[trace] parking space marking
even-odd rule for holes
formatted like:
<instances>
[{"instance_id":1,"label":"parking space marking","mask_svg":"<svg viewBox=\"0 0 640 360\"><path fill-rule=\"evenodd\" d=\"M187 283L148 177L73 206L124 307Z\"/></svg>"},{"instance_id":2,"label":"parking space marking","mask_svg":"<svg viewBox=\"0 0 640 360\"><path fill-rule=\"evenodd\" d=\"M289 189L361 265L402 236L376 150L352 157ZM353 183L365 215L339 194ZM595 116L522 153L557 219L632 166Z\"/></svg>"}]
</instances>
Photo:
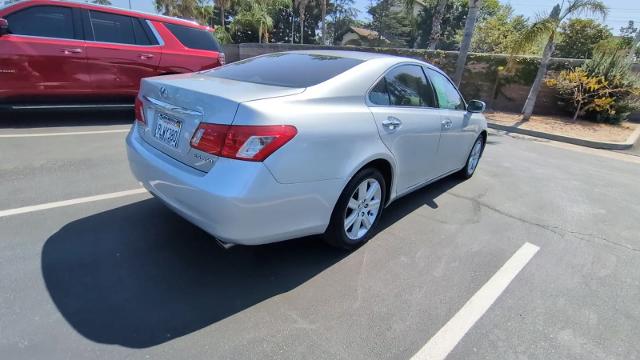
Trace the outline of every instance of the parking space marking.
<instances>
[{"instance_id":1,"label":"parking space marking","mask_svg":"<svg viewBox=\"0 0 640 360\"><path fill-rule=\"evenodd\" d=\"M444 360L448 355L471 328L487 311L512 281L538 251L539 247L528 242L523 245L512 256L463 306L410 360Z\"/></svg>"},{"instance_id":2,"label":"parking space marking","mask_svg":"<svg viewBox=\"0 0 640 360\"><path fill-rule=\"evenodd\" d=\"M80 135L104 134L113 133L120 133L129 132L129 128L125 129L109 130L84 131L74 132L44 133L18 134L0 134L0 138L15 138L36 137L57 136Z\"/></svg>"},{"instance_id":3,"label":"parking space marking","mask_svg":"<svg viewBox=\"0 0 640 360\"><path fill-rule=\"evenodd\" d=\"M67 206L116 198L128 196L145 193L148 191L143 188L129 190L98 195L79 198L42 204L17 208L13 209L3 210L0 211L0 218L15 215L38 211Z\"/></svg>"}]
</instances>

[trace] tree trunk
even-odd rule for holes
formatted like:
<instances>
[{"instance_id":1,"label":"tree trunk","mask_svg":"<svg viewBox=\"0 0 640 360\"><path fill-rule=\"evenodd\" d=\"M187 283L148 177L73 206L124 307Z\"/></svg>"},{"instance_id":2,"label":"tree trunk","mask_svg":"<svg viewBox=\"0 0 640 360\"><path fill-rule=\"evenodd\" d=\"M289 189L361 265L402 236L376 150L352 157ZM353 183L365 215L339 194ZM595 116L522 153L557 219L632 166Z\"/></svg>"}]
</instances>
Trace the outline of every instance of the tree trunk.
<instances>
[{"instance_id":1,"label":"tree trunk","mask_svg":"<svg viewBox=\"0 0 640 360\"><path fill-rule=\"evenodd\" d=\"M554 38L555 34L551 34L545 47L538 71L535 78L524 106L522 112L523 116L522 121L528 121L531 116L533 112L539 91L545 74L547 70L548 64L555 47Z\"/></svg>"},{"instance_id":2,"label":"tree trunk","mask_svg":"<svg viewBox=\"0 0 640 360\"><path fill-rule=\"evenodd\" d=\"M300 39L300 44L304 44L304 24L305 16L304 11L300 11L300 32L301 30Z\"/></svg>"},{"instance_id":3,"label":"tree trunk","mask_svg":"<svg viewBox=\"0 0 640 360\"><path fill-rule=\"evenodd\" d=\"M260 23L259 27L259 31L258 35L259 37L259 43L262 43L262 23Z\"/></svg>"},{"instance_id":4,"label":"tree trunk","mask_svg":"<svg viewBox=\"0 0 640 360\"><path fill-rule=\"evenodd\" d=\"M630 49L629 52L629 60L631 61L634 59L637 47L640 42L640 29L638 29L635 36Z\"/></svg>"},{"instance_id":5,"label":"tree trunk","mask_svg":"<svg viewBox=\"0 0 640 360\"><path fill-rule=\"evenodd\" d=\"M294 15L294 11L292 7L291 9L291 39L290 43L293 44L294 44L294 22L295 18Z\"/></svg>"},{"instance_id":6,"label":"tree trunk","mask_svg":"<svg viewBox=\"0 0 640 360\"><path fill-rule=\"evenodd\" d=\"M429 50L435 50L441 35L441 24L447 2L447 0L438 0L438 1L432 22L432 27L428 47Z\"/></svg>"},{"instance_id":7,"label":"tree trunk","mask_svg":"<svg viewBox=\"0 0 640 360\"><path fill-rule=\"evenodd\" d=\"M581 109L582 102L579 102L577 106L577 108L572 119L572 121L576 121L578 116Z\"/></svg>"},{"instance_id":8,"label":"tree trunk","mask_svg":"<svg viewBox=\"0 0 640 360\"><path fill-rule=\"evenodd\" d=\"M224 6L221 2L219 6L220 8L220 19L222 28L224 31L225 25Z\"/></svg>"},{"instance_id":9,"label":"tree trunk","mask_svg":"<svg viewBox=\"0 0 640 360\"><path fill-rule=\"evenodd\" d=\"M475 27L476 22L479 10L482 4L482 0L469 0L469 9L465 25L463 37L456 64L456 69L454 75L454 81L456 86L460 86L461 80L463 75L467 57Z\"/></svg>"},{"instance_id":10,"label":"tree trunk","mask_svg":"<svg viewBox=\"0 0 640 360\"><path fill-rule=\"evenodd\" d=\"M321 27L322 29L322 45L326 45L326 33L327 31L325 18L326 18L327 3L326 0L321 0L321 7L322 15L321 13L322 19Z\"/></svg>"}]
</instances>

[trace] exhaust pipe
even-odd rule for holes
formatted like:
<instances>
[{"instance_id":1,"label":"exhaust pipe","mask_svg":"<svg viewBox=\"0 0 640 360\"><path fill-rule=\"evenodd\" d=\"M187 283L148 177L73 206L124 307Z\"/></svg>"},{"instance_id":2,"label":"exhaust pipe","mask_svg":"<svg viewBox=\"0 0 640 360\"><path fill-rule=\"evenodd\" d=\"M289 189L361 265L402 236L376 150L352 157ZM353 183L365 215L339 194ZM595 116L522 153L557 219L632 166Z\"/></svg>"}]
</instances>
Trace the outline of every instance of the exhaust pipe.
<instances>
[{"instance_id":1,"label":"exhaust pipe","mask_svg":"<svg viewBox=\"0 0 640 360\"><path fill-rule=\"evenodd\" d=\"M217 239L215 239L218 244L219 245L226 250L227 250L234 246L235 244L225 242L221 240L216 238Z\"/></svg>"}]
</instances>

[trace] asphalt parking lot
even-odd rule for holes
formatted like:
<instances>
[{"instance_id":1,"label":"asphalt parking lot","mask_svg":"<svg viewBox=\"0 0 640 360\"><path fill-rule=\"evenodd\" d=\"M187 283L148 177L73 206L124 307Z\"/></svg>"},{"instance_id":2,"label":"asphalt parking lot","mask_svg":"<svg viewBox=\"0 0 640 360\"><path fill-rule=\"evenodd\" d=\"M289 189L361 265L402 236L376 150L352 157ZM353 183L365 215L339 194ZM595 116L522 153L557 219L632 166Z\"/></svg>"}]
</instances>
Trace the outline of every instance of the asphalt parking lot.
<instances>
[{"instance_id":1,"label":"asphalt parking lot","mask_svg":"<svg viewBox=\"0 0 640 360\"><path fill-rule=\"evenodd\" d=\"M383 215L381 231L367 244L351 254L330 248L314 237L263 246L222 249L207 234L178 217L140 188L129 172L123 143L132 115L128 113L86 114L40 113L0 117L0 357L4 359L156 358L223 359L394 359L427 358L433 348L450 349L449 359L640 359L640 157L492 133L476 175L465 183L449 177L396 202Z\"/></svg>"}]
</instances>

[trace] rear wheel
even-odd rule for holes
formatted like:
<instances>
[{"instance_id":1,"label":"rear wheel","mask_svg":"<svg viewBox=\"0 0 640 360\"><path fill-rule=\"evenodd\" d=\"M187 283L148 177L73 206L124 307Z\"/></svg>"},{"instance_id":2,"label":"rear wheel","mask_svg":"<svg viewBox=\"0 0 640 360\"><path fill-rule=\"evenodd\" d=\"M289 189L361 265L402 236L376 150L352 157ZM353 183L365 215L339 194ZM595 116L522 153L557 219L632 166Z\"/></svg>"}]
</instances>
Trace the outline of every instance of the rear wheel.
<instances>
[{"instance_id":1,"label":"rear wheel","mask_svg":"<svg viewBox=\"0 0 640 360\"><path fill-rule=\"evenodd\" d=\"M367 242L373 235L380 218L386 198L386 185L384 177L377 169L369 168L361 171L354 176L344 189L333 211L330 224L325 234L325 240L331 245L347 249L354 249Z\"/></svg>"}]
</instances>

